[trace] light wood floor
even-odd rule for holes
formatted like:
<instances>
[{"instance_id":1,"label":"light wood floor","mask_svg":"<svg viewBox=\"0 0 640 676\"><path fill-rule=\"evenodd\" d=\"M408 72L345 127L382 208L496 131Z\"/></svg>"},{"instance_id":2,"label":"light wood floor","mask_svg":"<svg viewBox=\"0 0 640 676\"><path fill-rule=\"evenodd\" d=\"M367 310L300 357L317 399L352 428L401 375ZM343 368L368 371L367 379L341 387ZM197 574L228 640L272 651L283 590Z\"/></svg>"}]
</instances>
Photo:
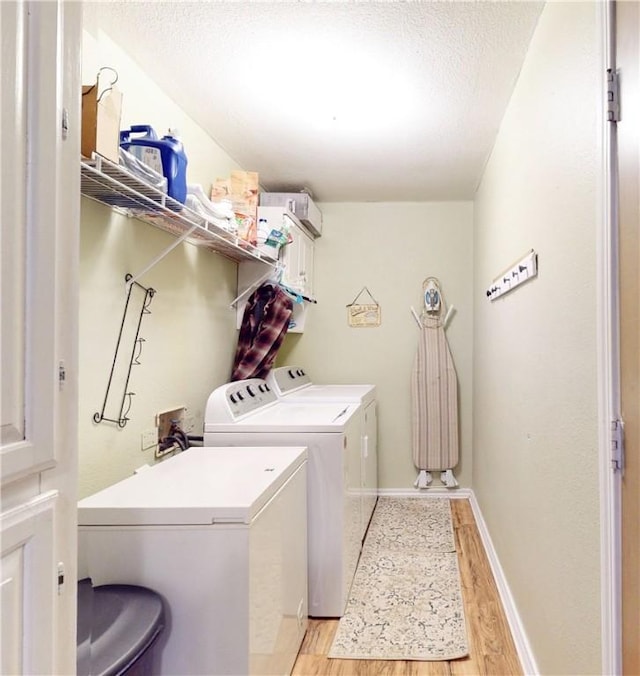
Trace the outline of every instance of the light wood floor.
<instances>
[{"instance_id":1,"label":"light wood floor","mask_svg":"<svg viewBox=\"0 0 640 676\"><path fill-rule=\"evenodd\" d=\"M330 648L339 620L311 620L292 673L295 676L446 676L522 675L522 671L498 593L468 500L454 498L451 502L466 618L470 653L467 658L442 662L350 660L330 659L326 656Z\"/></svg>"}]
</instances>

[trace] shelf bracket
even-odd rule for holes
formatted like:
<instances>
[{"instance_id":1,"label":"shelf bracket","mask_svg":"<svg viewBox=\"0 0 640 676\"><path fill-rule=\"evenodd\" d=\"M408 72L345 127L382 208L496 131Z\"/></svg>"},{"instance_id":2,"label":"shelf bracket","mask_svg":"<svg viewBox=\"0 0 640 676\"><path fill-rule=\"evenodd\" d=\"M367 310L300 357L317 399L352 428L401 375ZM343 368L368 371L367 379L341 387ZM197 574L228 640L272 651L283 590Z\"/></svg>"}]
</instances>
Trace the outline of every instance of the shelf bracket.
<instances>
[{"instance_id":1,"label":"shelf bracket","mask_svg":"<svg viewBox=\"0 0 640 676\"><path fill-rule=\"evenodd\" d=\"M130 287L151 269L191 235L198 226L199 225L193 225L192 227L184 232L163 251L151 261L148 264L148 265L135 275L129 278L125 285L125 289L128 294Z\"/></svg>"},{"instance_id":2,"label":"shelf bracket","mask_svg":"<svg viewBox=\"0 0 640 676\"><path fill-rule=\"evenodd\" d=\"M230 304L230 309L235 308L240 301L260 286L262 283L271 278L277 277L279 269L277 265L275 271L271 269L256 279L233 300Z\"/></svg>"}]
</instances>

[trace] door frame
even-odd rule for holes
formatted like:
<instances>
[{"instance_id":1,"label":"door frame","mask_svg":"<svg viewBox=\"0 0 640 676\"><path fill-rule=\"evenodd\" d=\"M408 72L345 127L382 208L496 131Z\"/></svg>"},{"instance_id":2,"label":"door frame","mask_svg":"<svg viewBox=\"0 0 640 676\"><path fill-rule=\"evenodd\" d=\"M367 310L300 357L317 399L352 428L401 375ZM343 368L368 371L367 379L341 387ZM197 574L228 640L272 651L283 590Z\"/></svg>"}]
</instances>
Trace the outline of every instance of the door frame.
<instances>
[{"instance_id":1,"label":"door frame","mask_svg":"<svg viewBox=\"0 0 640 676\"><path fill-rule=\"evenodd\" d=\"M599 33L601 37L600 55L602 79L601 100L599 107L601 174L599 182L598 203L599 225L597 229L597 325L599 438L600 492L601 631L602 655L602 674L622 674L621 554L621 471L614 471L612 463L612 422L621 418L620 392L618 247L617 198L617 145L616 124L606 121L607 91L606 71L609 67L615 72L615 0L597 3Z\"/></svg>"}]
</instances>

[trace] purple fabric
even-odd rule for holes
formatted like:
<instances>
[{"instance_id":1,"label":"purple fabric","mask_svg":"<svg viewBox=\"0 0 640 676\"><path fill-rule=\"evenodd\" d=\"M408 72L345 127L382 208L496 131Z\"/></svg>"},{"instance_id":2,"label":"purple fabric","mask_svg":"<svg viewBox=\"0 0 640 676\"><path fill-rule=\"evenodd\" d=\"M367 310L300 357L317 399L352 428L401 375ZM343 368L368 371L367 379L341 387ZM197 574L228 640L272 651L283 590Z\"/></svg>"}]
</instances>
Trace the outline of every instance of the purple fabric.
<instances>
[{"instance_id":1,"label":"purple fabric","mask_svg":"<svg viewBox=\"0 0 640 676\"><path fill-rule=\"evenodd\" d=\"M271 369L277 353L287 331L293 311L293 301L277 285L265 284L252 293L247 302L244 313L230 381L235 381L250 378L265 378Z\"/></svg>"}]
</instances>

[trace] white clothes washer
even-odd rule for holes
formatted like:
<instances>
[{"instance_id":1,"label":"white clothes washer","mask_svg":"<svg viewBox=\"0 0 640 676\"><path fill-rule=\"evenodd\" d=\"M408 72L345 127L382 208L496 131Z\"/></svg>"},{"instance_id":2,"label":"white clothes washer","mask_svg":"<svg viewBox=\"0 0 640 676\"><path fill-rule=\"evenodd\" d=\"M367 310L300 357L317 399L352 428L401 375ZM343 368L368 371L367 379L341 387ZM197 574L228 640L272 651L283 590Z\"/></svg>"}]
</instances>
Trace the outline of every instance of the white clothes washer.
<instances>
[{"instance_id":1,"label":"white clothes washer","mask_svg":"<svg viewBox=\"0 0 640 676\"><path fill-rule=\"evenodd\" d=\"M280 401L263 379L249 379L223 385L212 392L205 407L204 446L280 446L285 445L306 446L308 454L308 487L307 504L309 615L315 617L339 617L343 615L361 550L360 525L360 405L356 403L320 403L306 404Z\"/></svg>"},{"instance_id":2,"label":"white clothes washer","mask_svg":"<svg viewBox=\"0 0 640 676\"><path fill-rule=\"evenodd\" d=\"M333 401L334 402L358 402L361 406L361 485L362 497L361 512L362 516L361 527L361 536L363 541L376 503L378 492L377 441L377 415L376 386L372 384L320 384L314 383L304 369L298 366L285 366L276 368L270 371L266 380L278 397L284 400L304 403Z\"/></svg>"},{"instance_id":3,"label":"white clothes washer","mask_svg":"<svg viewBox=\"0 0 640 676\"><path fill-rule=\"evenodd\" d=\"M163 596L168 607L168 622L162 638L161 675L290 674L307 626L306 482L307 456L305 447L267 448L236 448L194 448L140 472L79 502L79 568L81 575L91 577L94 584L126 583L147 586Z\"/></svg>"}]
</instances>

